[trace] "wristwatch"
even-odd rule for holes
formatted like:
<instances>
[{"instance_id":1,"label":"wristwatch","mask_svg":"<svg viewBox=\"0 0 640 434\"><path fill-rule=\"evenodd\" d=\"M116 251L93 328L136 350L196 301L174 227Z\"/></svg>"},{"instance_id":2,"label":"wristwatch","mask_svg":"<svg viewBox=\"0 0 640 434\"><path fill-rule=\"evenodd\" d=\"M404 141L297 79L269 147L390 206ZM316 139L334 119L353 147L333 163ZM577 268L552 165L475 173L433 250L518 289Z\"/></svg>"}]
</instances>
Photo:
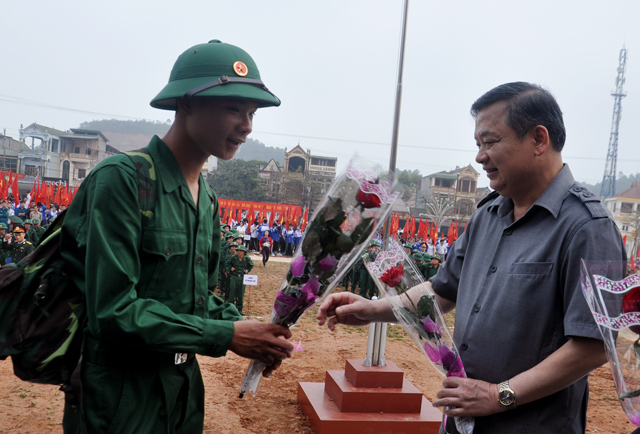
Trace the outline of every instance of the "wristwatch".
<instances>
[{"instance_id":1,"label":"wristwatch","mask_svg":"<svg viewBox=\"0 0 640 434\"><path fill-rule=\"evenodd\" d=\"M499 388L498 401L505 409L510 410L516 408L516 397L515 392L511 389L509 385L509 381L504 381L499 384Z\"/></svg>"}]
</instances>

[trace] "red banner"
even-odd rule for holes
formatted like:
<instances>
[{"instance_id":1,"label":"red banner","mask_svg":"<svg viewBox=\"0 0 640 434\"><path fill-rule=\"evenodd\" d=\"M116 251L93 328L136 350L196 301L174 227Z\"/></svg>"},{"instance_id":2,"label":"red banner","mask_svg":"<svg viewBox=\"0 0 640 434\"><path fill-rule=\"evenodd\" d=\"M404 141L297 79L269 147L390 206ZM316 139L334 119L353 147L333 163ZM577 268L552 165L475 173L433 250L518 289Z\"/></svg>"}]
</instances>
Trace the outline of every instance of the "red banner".
<instances>
[{"instance_id":1,"label":"red banner","mask_svg":"<svg viewBox=\"0 0 640 434\"><path fill-rule=\"evenodd\" d=\"M281 221L284 216L302 216L302 209L299 205L277 204L259 202L241 201L229 199L218 199L220 212L221 217L225 220L230 216L233 210L237 210L238 214L237 216L233 212L233 216L237 221L242 215L249 220L257 219L268 218L270 222L276 221ZM252 211L254 216L249 215ZM293 222L293 224L298 224L298 222ZM254 215L258 212L258 216Z\"/></svg>"}]
</instances>

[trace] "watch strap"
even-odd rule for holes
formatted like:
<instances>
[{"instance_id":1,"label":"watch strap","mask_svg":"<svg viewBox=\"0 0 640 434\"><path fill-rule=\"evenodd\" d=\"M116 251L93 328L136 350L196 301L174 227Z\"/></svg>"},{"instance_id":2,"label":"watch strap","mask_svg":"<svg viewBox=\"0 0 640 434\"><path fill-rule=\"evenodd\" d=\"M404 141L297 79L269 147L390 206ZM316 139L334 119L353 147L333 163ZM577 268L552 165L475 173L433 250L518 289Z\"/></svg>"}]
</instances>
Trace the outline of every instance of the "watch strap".
<instances>
[{"instance_id":1,"label":"watch strap","mask_svg":"<svg viewBox=\"0 0 640 434\"><path fill-rule=\"evenodd\" d=\"M510 388L509 381L507 380L499 383L499 395L498 400L503 407L508 410L515 409L516 407L516 396L514 391ZM507 392L513 400L509 403L503 402L502 397L503 392Z\"/></svg>"}]
</instances>

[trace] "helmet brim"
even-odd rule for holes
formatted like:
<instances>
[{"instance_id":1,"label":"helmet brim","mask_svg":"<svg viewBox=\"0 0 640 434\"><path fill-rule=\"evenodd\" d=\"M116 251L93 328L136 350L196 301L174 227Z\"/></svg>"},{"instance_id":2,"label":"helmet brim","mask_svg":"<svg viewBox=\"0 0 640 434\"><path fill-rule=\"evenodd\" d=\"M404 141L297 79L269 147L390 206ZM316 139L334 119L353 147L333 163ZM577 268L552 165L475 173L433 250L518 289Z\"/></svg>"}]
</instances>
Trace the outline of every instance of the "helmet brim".
<instances>
[{"instance_id":1,"label":"helmet brim","mask_svg":"<svg viewBox=\"0 0 640 434\"><path fill-rule=\"evenodd\" d=\"M230 83L222 85L216 86L198 93L193 97L212 97L246 99L256 101L259 108L278 106L280 105L280 100L270 93L257 86L243 83ZM155 108L167 110L177 110L177 99L182 97L188 92L211 81L211 77L196 77L169 82L151 102L150 105Z\"/></svg>"}]
</instances>

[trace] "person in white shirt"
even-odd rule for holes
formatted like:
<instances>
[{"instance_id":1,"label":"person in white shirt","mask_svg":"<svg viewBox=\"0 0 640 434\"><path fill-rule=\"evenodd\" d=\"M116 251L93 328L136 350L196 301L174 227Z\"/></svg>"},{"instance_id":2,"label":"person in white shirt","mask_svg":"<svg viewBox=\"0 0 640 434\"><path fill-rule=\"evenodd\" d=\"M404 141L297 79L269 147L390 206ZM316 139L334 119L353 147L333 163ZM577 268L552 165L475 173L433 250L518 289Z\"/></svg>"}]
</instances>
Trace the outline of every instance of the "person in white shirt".
<instances>
[{"instance_id":1,"label":"person in white shirt","mask_svg":"<svg viewBox=\"0 0 640 434\"><path fill-rule=\"evenodd\" d=\"M250 249L251 232L250 231L247 218L245 219L243 223L244 237L244 244L247 249Z\"/></svg>"},{"instance_id":2,"label":"person in white shirt","mask_svg":"<svg viewBox=\"0 0 640 434\"><path fill-rule=\"evenodd\" d=\"M258 244L259 234L258 227L259 229L258 220L255 220L253 224L252 224L250 228L251 244L251 250L254 252L258 252Z\"/></svg>"},{"instance_id":3,"label":"person in white shirt","mask_svg":"<svg viewBox=\"0 0 640 434\"><path fill-rule=\"evenodd\" d=\"M434 249L434 245L433 247L432 241L433 240L429 239L427 241L427 254L431 256L433 256L435 252Z\"/></svg>"}]
</instances>

